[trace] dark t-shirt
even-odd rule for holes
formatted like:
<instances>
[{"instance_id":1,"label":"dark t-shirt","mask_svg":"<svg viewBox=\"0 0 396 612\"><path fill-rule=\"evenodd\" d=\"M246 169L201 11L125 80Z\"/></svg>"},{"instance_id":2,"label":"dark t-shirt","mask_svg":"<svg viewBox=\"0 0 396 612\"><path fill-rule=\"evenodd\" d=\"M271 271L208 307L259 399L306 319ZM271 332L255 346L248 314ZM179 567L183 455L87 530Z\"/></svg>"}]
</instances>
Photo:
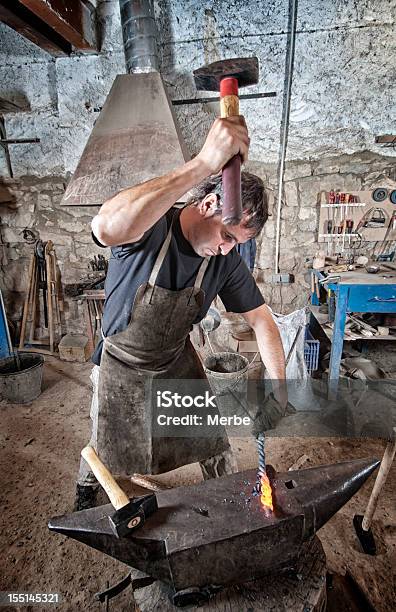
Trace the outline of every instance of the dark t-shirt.
<instances>
[{"instance_id":1,"label":"dark t-shirt","mask_svg":"<svg viewBox=\"0 0 396 612\"><path fill-rule=\"evenodd\" d=\"M128 325L136 292L139 286L148 281L156 258L165 239L173 216L178 209L172 208L137 242L112 248L105 285L106 298L102 326L104 336L109 336L125 330ZM227 311L238 313L248 312L263 304L264 300L249 270L234 247L226 256L212 256L202 282L202 288L205 293L205 300L197 318L194 323L201 321L205 316L214 298L219 295ZM203 258L197 255L182 233L178 214L172 226L172 239L166 256L157 278L156 284L166 289L177 290L193 286ZM95 364L100 365L103 340L99 341L92 359Z\"/></svg>"}]
</instances>

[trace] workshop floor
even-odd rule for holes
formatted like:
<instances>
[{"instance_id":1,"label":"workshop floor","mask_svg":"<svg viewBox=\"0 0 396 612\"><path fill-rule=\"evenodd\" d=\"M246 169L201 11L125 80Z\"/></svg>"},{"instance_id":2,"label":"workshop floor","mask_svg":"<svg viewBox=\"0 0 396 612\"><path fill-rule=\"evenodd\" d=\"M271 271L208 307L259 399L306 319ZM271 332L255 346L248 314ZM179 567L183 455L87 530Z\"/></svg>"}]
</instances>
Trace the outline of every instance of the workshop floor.
<instances>
[{"instance_id":1,"label":"workshop floor","mask_svg":"<svg viewBox=\"0 0 396 612\"><path fill-rule=\"evenodd\" d=\"M83 545L49 532L46 525L49 517L71 511L73 506L75 483L80 450L89 440L90 364L69 364L47 357L44 372L43 393L32 405L19 406L0 403L0 447L2 506L0 522L0 591L39 592L59 592L64 600L60 610L100 610L102 605L94 600L94 594L119 580L127 574L127 567ZM378 612L394 609L395 591L394 571L396 559L396 499L395 490L396 464L394 464L379 503L373 527L379 550L377 557L369 557L360 552L351 519L355 513L364 511L374 480L370 479L360 491L319 533L326 553L329 572L340 574L350 573L366 594ZM278 470L287 470L303 453L309 457L308 466L362 457L382 456L384 443L376 440L313 439L290 438L268 440L268 459ZM232 439L240 470L251 468L257 464L253 439ZM175 485L192 483L201 479L199 466L193 465L159 477L165 482ZM112 601L109 609L121 611L129 609L125 594ZM337 605L337 610L352 609Z\"/></svg>"}]
</instances>

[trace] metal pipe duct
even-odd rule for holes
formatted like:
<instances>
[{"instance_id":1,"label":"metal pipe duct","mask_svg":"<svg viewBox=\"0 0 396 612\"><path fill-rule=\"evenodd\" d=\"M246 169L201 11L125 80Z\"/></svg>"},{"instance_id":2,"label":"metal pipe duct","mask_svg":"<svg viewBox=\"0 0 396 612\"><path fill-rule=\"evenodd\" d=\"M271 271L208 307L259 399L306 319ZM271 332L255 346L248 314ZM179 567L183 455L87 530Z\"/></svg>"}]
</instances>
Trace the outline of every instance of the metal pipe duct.
<instances>
[{"instance_id":1,"label":"metal pipe duct","mask_svg":"<svg viewBox=\"0 0 396 612\"><path fill-rule=\"evenodd\" d=\"M159 65L157 49L157 31L152 0L119 0L121 17L122 33L123 38L127 72L131 74L138 72L142 73L159 71Z\"/></svg>"},{"instance_id":2,"label":"metal pipe duct","mask_svg":"<svg viewBox=\"0 0 396 612\"><path fill-rule=\"evenodd\" d=\"M62 200L62 205L98 206L121 190L172 171L190 158L189 154L179 131L167 93L158 68L158 57L156 47L156 28L152 0L120 0L121 19L127 69L129 73L117 76L87 143ZM177 201L186 201L184 196Z\"/></svg>"}]
</instances>

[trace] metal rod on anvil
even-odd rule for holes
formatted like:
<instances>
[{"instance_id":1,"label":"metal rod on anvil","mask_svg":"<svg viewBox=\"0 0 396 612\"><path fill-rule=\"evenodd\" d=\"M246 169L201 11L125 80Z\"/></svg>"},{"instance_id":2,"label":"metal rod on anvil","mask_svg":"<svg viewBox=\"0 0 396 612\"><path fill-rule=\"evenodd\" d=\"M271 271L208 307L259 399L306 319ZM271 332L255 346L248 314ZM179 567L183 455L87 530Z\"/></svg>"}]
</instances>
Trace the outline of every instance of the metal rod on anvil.
<instances>
[{"instance_id":1,"label":"metal rod on anvil","mask_svg":"<svg viewBox=\"0 0 396 612\"><path fill-rule=\"evenodd\" d=\"M267 475L267 471L265 453L265 437L264 433L260 432L257 438L257 442L259 459L259 466L256 485L253 492L254 495L260 495L260 501L262 506L267 510L274 511L272 488L270 481Z\"/></svg>"},{"instance_id":2,"label":"metal rod on anvil","mask_svg":"<svg viewBox=\"0 0 396 612\"><path fill-rule=\"evenodd\" d=\"M258 472L259 480L261 483L261 478L266 475L265 449L265 437L263 433L262 432L258 435L257 439L257 443L259 462L258 460L259 466Z\"/></svg>"},{"instance_id":3,"label":"metal rod on anvil","mask_svg":"<svg viewBox=\"0 0 396 612\"><path fill-rule=\"evenodd\" d=\"M262 482L266 475L266 469L265 446L265 436L263 432L260 432L257 437L257 444L259 461L258 462L259 466L258 473L258 481L256 486L257 493L262 493ZM285 360L285 370L294 351L295 347L303 326L300 325L296 333L292 343Z\"/></svg>"}]
</instances>

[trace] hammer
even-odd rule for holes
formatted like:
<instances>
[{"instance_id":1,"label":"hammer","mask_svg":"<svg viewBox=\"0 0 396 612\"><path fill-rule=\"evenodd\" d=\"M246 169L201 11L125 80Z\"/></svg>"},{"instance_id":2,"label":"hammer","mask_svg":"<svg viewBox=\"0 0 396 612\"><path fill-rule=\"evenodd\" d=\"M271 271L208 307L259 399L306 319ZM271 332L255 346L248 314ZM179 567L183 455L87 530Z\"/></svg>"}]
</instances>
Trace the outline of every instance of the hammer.
<instances>
[{"instance_id":1,"label":"hammer","mask_svg":"<svg viewBox=\"0 0 396 612\"><path fill-rule=\"evenodd\" d=\"M130 500L123 490L118 485L109 471L101 461L95 451L91 446L87 446L80 453L90 467L95 476L107 494L112 504L116 511L112 516L109 516L109 522L114 533L118 538L127 536L135 529L143 524L146 518L155 512L158 508L156 496L153 494L135 498Z\"/></svg>"},{"instance_id":2,"label":"hammer","mask_svg":"<svg viewBox=\"0 0 396 612\"><path fill-rule=\"evenodd\" d=\"M364 516L360 515L355 515L353 519L353 524L364 553L371 555L376 555L376 543L371 528L372 521L378 502L380 494L386 481L396 453L396 427L393 427L392 437L387 443L381 463L368 504Z\"/></svg>"},{"instance_id":3,"label":"hammer","mask_svg":"<svg viewBox=\"0 0 396 612\"><path fill-rule=\"evenodd\" d=\"M258 83L258 60L255 56L251 58L237 58L218 61L202 67L193 72L196 86L198 90L220 91L220 105L221 117L225 118L239 115L239 107L238 88ZM222 171L223 200L222 221L225 225L238 225L242 218L241 175L241 160L240 155L236 155L225 165Z\"/></svg>"}]
</instances>

